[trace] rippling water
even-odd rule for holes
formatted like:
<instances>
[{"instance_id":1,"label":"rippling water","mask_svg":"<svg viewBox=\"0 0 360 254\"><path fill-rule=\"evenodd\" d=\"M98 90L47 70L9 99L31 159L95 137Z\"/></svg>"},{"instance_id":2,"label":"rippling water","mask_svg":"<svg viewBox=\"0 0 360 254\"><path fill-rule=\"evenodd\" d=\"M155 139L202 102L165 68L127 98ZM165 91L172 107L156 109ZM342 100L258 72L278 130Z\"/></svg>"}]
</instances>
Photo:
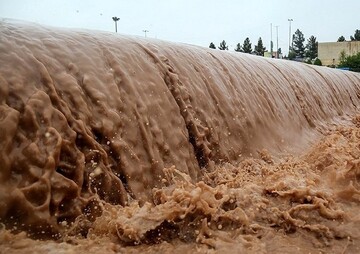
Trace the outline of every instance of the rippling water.
<instances>
[{"instance_id":1,"label":"rippling water","mask_svg":"<svg viewBox=\"0 0 360 254\"><path fill-rule=\"evenodd\" d=\"M93 31L56 29L18 22L1 21L0 26L0 218L3 228L0 232L0 244L10 252L37 251L102 252L191 252L216 252L291 253L315 252L357 253L360 246L359 214L360 134L360 74L234 52L219 51L194 46Z\"/></svg>"}]
</instances>

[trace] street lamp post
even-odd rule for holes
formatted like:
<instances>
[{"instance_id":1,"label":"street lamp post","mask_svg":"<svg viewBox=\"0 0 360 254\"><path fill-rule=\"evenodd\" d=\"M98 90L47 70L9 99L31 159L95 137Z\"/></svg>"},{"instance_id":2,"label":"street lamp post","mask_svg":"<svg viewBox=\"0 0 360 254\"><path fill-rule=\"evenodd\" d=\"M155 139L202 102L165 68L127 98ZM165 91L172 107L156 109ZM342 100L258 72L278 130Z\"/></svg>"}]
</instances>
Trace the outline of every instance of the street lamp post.
<instances>
[{"instance_id":1,"label":"street lamp post","mask_svg":"<svg viewBox=\"0 0 360 254\"><path fill-rule=\"evenodd\" d=\"M115 23L115 31L117 34L117 21L118 21L121 19L119 18L115 16L116 17L112 17L112 18Z\"/></svg>"},{"instance_id":2,"label":"street lamp post","mask_svg":"<svg viewBox=\"0 0 360 254\"><path fill-rule=\"evenodd\" d=\"M145 35L145 39L147 36L147 32L149 32L149 31L145 29L144 31L143 29L143 31Z\"/></svg>"},{"instance_id":3,"label":"street lamp post","mask_svg":"<svg viewBox=\"0 0 360 254\"><path fill-rule=\"evenodd\" d=\"M291 43L290 45L291 39L291 22L294 20L292 19L288 19L289 23L289 54L291 50L291 45L290 47Z\"/></svg>"},{"instance_id":4,"label":"street lamp post","mask_svg":"<svg viewBox=\"0 0 360 254\"><path fill-rule=\"evenodd\" d=\"M278 40L278 27L279 27L277 24L276 29L277 43L276 54L276 58L279 58L279 54L278 49L279 51Z\"/></svg>"}]
</instances>

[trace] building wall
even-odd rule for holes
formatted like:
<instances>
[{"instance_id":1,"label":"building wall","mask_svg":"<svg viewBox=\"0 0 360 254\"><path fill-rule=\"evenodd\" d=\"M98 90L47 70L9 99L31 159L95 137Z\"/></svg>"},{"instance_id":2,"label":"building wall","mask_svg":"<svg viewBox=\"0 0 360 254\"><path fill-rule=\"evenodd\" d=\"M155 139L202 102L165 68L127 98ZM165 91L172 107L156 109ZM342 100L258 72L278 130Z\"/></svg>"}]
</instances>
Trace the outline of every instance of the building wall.
<instances>
[{"instance_id":1,"label":"building wall","mask_svg":"<svg viewBox=\"0 0 360 254\"><path fill-rule=\"evenodd\" d=\"M360 41L346 41L344 42L334 42L318 43L318 57L321 61L323 66L324 65L334 65L332 64L338 65L339 63L339 59L341 51L345 51L346 56L357 54L360 50Z\"/></svg>"}]
</instances>

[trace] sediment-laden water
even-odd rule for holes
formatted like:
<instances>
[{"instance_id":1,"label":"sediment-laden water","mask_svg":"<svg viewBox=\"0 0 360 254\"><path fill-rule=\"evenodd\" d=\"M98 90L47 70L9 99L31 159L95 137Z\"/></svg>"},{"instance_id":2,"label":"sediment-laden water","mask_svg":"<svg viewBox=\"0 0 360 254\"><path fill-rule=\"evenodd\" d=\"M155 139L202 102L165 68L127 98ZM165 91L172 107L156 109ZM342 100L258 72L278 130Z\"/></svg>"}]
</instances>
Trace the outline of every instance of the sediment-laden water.
<instances>
[{"instance_id":1,"label":"sediment-laden water","mask_svg":"<svg viewBox=\"0 0 360 254\"><path fill-rule=\"evenodd\" d=\"M0 243L6 252L132 252L202 252L295 253L313 252L358 253L360 246L360 183L360 74L234 52L220 51L194 46L93 31L56 29L18 22L1 21L0 26L0 186Z\"/></svg>"}]
</instances>

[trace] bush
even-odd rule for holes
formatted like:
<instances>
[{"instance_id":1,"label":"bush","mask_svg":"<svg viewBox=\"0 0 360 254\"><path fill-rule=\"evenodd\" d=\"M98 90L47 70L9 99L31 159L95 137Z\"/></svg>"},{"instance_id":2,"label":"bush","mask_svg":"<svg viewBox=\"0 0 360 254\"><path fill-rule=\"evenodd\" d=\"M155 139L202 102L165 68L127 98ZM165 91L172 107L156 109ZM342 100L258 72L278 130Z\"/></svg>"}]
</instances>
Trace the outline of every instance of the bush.
<instances>
[{"instance_id":1,"label":"bush","mask_svg":"<svg viewBox=\"0 0 360 254\"><path fill-rule=\"evenodd\" d=\"M360 52L355 55L345 57L345 59L341 61L340 62L339 67L344 68L349 68L350 70L359 72L360 68Z\"/></svg>"},{"instance_id":2,"label":"bush","mask_svg":"<svg viewBox=\"0 0 360 254\"><path fill-rule=\"evenodd\" d=\"M314 62L314 65L322 66L322 63L320 59L318 58L316 58Z\"/></svg>"}]
</instances>

